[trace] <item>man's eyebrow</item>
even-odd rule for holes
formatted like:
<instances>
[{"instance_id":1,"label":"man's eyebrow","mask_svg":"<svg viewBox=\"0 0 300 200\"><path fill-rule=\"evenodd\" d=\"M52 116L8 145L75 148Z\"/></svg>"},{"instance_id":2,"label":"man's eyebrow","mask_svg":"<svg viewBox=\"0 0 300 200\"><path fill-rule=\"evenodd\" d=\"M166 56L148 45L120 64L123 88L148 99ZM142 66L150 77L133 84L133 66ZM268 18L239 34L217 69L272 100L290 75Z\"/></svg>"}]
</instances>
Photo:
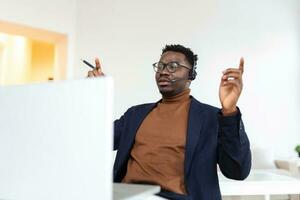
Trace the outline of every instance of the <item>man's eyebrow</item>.
<instances>
[{"instance_id":1,"label":"man's eyebrow","mask_svg":"<svg viewBox=\"0 0 300 200\"><path fill-rule=\"evenodd\" d=\"M164 62L161 60L158 62L167 63L175 62L179 64L182 62L178 61L174 61Z\"/></svg>"}]
</instances>

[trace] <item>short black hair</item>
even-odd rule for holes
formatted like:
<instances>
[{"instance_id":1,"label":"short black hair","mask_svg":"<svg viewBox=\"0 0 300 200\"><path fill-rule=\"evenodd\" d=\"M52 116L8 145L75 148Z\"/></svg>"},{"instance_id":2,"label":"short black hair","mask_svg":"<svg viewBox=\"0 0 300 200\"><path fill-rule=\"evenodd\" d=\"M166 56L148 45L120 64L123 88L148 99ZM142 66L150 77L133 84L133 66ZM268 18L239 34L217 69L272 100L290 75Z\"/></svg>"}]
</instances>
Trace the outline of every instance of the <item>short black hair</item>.
<instances>
[{"instance_id":1,"label":"short black hair","mask_svg":"<svg viewBox=\"0 0 300 200\"><path fill-rule=\"evenodd\" d=\"M198 56L195 54L193 52L190 48L184 47L183 45L177 44L172 44L170 45L166 45L162 50L162 54L168 51L172 51L177 52L184 54L187 60L192 67L193 69L197 64Z\"/></svg>"}]
</instances>

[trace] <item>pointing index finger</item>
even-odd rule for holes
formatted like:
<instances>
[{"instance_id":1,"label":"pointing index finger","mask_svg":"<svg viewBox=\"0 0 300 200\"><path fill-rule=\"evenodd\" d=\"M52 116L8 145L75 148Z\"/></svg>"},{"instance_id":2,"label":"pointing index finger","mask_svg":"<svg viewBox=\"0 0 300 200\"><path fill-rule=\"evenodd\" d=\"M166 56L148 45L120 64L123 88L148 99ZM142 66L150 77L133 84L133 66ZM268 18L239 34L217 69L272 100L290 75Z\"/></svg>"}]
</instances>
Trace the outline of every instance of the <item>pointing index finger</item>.
<instances>
[{"instance_id":1,"label":"pointing index finger","mask_svg":"<svg viewBox=\"0 0 300 200\"><path fill-rule=\"evenodd\" d=\"M100 71L101 73L101 66L99 58L95 58L96 70Z\"/></svg>"},{"instance_id":2,"label":"pointing index finger","mask_svg":"<svg viewBox=\"0 0 300 200\"><path fill-rule=\"evenodd\" d=\"M239 68L243 74L244 71L244 59L242 56L240 60Z\"/></svg>"}]
</instances>

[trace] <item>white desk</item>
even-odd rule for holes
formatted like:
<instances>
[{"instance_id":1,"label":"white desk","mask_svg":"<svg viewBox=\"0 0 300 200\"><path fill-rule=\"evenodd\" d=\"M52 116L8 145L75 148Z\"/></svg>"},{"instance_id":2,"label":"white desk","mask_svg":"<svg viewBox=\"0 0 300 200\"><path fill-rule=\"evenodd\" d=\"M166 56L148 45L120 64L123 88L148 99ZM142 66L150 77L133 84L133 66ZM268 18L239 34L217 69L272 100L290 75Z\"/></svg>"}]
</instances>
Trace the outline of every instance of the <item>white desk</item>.
<instances>
[{"instance_id":1,"label":"white desk","mask_svg":"<svg viewBox=\"0 0 300 200\"><path fill-rule=\"evenodd\" d=\"M219 178L220 188L222 196L234 196L255 195L263 195L266 200L270 200L270 195L291 194L300 194L300 180L292 177L281 175L276 174L269 172L266 170L252 170L248 178L242 181L239 181L228 179L220 173L218 173Z\"/></svg>"},{"instance_id":2,"label":"white desk","mask_svg":"<svg viewBox=\"0 0 300 200\"><path fill-rule=\"evenodd\" d=\"M145 185L135 184L130 184L114 183L113 186L113 200L141 200L141 199L145 200L164 199L157 196L155 196L153 195L160 192L160 187L158 186Z\"/></svg>"},{"instance_id":3,"label":"white desk","mask_svg":"<svg viewBox=\"0 0 300 200\"><path fill-rule=\"evenodd\" d=\"M265 200L270 200L270 195L293 194L300 194L300 180L292 177L281 175L275 174L266 170L252 170L247 179L242 181L238 181L226 178L220 173L218 173L219 179L220 188L222 196L230 196L261 195L265 197ZM154 195L160 191L159 186L139 185L124 184L120 184L114 183L114 200L138 200L142 199L149 200L153 200L164 199Z\"/></svg>"}]
</instances>

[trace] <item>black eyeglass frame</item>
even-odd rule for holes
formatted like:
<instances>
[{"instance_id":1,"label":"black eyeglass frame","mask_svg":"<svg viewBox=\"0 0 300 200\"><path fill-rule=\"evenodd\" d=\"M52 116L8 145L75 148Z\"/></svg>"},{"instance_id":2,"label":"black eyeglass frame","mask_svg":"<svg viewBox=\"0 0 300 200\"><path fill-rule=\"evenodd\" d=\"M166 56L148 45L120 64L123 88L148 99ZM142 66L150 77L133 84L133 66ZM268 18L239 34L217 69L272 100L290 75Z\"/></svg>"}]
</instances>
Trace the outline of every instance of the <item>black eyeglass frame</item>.
<instances>
[{"instance_id":1,"label":"black eyeglass frame","mask_svg":"<svg viewBox=\"0 0 300 200\"><path fill-rule=\"evenodd\" d=\"M192 69L184 65L178 63L178 62L173 61L168 63L158 62L152 64L152 65L155 72L162 72L166 67L167 69L170 73L172 73L176 72L176 70L180 67L186 68L186 69L190 70ZM163 66L163 67L160 71L158 68L158 64L162 64ZM177 64L177 67L174 68L175 67L170 64L175 64L173 63ZM171 67L175 69L173 70L171 69L170 67Z\"/></svg>"}]
</instances>

